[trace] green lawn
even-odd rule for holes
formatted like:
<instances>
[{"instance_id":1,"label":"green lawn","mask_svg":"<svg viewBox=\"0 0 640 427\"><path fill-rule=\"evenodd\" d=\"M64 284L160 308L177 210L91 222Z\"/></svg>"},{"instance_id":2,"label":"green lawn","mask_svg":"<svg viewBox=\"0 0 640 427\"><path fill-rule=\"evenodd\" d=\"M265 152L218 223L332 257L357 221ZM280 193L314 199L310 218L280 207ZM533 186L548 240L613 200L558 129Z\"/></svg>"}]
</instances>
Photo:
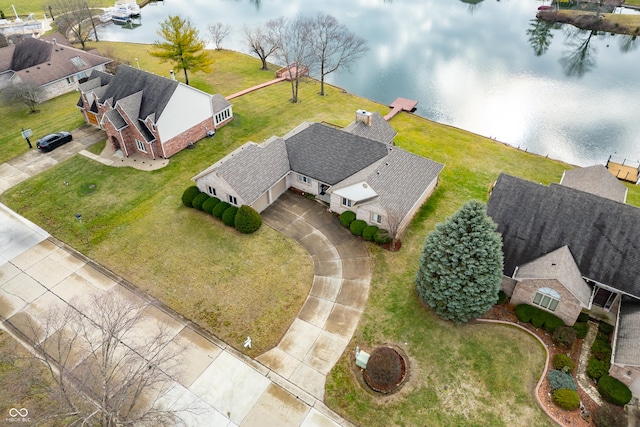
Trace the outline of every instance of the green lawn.
<instances>
[{"instance_id":1,"label":"green lawn","mask_svg":"<svg viewBox=\"0 0 640 427\"><path fill-rule=\"evenodd\" d=\"M192 183L190 178L248 140L258 143L273 135L282 135L303 121L326 121L345 126L354 119L356 108L386 113L389 108L330 87L326 97L318 97L319 84L312 80L302 83L299 104L291 105L289 84L281 83L233 100L235 119L212 138L199 141L196 147L173 156L168 167L152 172L110 168L78 156L2 194L0 200L55 235L123 276L237 348L248 334L253 338L254 348L248 353L254 357L277 343L304 301L311 282L312 268L308 255L292 241L264 226L255 235L243 236L205 214L180 206L181 192ZM529 154L474 134L403 113L390 122L399 134L395 142L403 148L446 164L437 191L421 210L403 238L403 249L394 253L369 245L374 268L368 305L350 347L328 378L326 400L331 407L362 426L413 425L509 425L545 426L551 424L534 400L533 389L542 369L544 351L531 337L510 327L474 324L458 326L440 320L416 300L413 279L425 235L471 197L486 201L490 187L501 171L546 184L558 181L568 165ZM411 379L402 391L381 401L360 387L352 371L350 358L356 344L367 350L381 343L395 343L405 349L411 360ZM195 74L193 80L224 95L272 78L274 74L259 71L259 60L225 51L212 53L217 60L211 75ZM168 68L151 58L143 45L110 44L118 57L138 57L142 68L159 72ZM81 212L92 244L88 248L73 214ZM640 202L639 188L630 185L629 202ZM86 191L92 183L98 188L94 193ZM75 110L75 99L66 108Z\"/></svg>"}]
</instances>

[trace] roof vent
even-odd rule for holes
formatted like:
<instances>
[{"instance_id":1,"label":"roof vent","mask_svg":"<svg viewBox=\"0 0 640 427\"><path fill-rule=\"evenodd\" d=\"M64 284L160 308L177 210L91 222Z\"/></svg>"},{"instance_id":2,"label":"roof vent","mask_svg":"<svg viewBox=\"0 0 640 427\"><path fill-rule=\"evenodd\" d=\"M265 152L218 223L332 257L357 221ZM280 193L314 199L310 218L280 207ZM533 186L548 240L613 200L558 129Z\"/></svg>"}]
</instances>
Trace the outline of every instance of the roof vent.
<instances>
[{"instance_id":1,"label":"roof vent","mask_svg":"<svg viewBox=\"0 0 640 427\"><path fill-rule=\"evenodd\" d=\"M361 184L363 185L363 188L368 188L367 184L365 183Z\"/></svg>"},{"instance_id":2,"label":"roof vent","mask_svg":"<svg viewBox=\"0 0 640 427\"><path fill-rule=\"evenodd\" d=\"M384 165L389 166L389 163L387 162L384 163L386 164Z\"/></svg>"},{"instance_id":3,"label":"roof vent","mask_svg":"<svg viewBox=\"0 0 640 427\"><path fill-rule=\"evenodd\" d=\"M55 45L57 45L57 41L56 38L52 38L52 43Z\"/></svg>"}]
</instances>

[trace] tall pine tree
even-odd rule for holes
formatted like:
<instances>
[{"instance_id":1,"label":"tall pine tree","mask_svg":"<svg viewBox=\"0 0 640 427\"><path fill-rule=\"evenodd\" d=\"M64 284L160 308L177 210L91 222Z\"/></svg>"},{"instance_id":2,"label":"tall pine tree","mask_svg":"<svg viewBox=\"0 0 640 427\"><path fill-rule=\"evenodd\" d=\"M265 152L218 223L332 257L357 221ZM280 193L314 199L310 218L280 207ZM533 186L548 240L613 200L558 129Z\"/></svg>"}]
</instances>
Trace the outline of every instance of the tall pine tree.
<instances>
[{"instance_id":1,"label":"tall pine tree","mask_svg":"<svg viewBox=\"0 0 640 427\"><path fill-rule=\"evenodd\" d=\"M503 270L502 240L500 234L496 232L496 225L487 215L484 203L472 200L451 216L443 223L436 226L435 230L428 235L425 241L418 271L415 279L419 297L444 318L459 323L463 323L484 313L497 301Z\"/></svg>"}]
</instances>

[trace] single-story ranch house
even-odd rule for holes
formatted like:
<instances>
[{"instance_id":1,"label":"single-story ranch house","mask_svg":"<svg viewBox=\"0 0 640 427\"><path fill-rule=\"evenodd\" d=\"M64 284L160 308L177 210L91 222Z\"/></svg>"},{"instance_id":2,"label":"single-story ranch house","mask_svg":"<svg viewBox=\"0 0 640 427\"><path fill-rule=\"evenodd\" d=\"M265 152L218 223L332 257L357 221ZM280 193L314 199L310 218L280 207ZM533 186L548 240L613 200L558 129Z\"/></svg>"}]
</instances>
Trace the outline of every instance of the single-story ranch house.
<instances>
[{"instance_id":1,"label":"single-story ranch house","mask_svg":"<svg viewBox=\"0 0 640 427\"><path fill-rule=\"evenodd\" d=\"M175 80L166 78L125 65L120 65L114 75L98 72L92 73L88 80L79 86L81 95L77 105L81 110L86 122L106 131L109 140L115 150L120 150L125 157L135 153L154 159L159 158L167 158L206 136L215 133L216 129L224 125L233 119L232 105L219 94L211 95Z\"/></svg>"},{"instance_id":2,"label":"single-story ranch house","mask_svg":"<svg viewBox=\"0 0 640 427\"><path fill-rule=\"evenodd\" d=\"M274 202L283 192L290 188L312 195L329 206L330 210L339 214L347 210L355 211L356 217L396 235L400 234L420 207L434 190L443 165L394 146L393 139L396 133L380 114L359 110L356 115L356 121L343 130L320 123L303 123L283 137L273 137L261 144L249 142L240 147L193 178L200 190L237 206L248 205L261 212Z\"/></svg>"},{"instance_id":3,"label":"single-story ranch house","mask_svg":"<svg viewBox=\"0 0 640 427\"><path fill-rule=\"evenodd\" d=\"M502 288L514 304L532 304L554 313L571 326L582 310L615 326L610 374L628 385L637 397L640 392L640 209L626 204L627 188L621 183L602 165L566 171L560 183L545 186L503 174L498 179L491 193L488 204L488 214L497 224L503 240L504 260L504 274Z\"/></svg>"},{"instance_id":4,"label":"single-story ranch house","mask_svg":"<svg viewBox=\"0 0 640 427\"><path fill-rule=\"evenodd\" d=\"M58 34L49 40L30 38L24 38L20 42L0 48L0 88L7 87L12 84L27 83L39 86L42 90L40 101L45 101L71 91L77 90L79 82L86 78L93 70L104 71L105 65L112 60L99 55L97 51L89 52L74 48L68 44L62 35Z\"/></svg>"}]
</instances>

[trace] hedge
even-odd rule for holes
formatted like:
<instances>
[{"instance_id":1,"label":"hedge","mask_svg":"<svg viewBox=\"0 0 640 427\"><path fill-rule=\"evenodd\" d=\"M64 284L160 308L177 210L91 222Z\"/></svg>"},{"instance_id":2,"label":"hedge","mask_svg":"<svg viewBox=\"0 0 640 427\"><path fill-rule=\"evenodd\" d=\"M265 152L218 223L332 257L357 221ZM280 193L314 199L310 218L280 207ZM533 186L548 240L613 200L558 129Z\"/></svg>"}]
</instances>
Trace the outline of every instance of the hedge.
<instances>
[{"instance_id":1,"label":"hedge","mask_svg":"<svg viewBox=\"0 0 640 427\"><path fill-rule=\"evenodd\" d=\"M561 326L554 330L552 337L554 342L567 347L571 347L577 338L577 334L574 328L569 326Z\"/></svg>"},{"instance_id":2,"label":"hedge","mask_svg":"<svg viewBox=\"0 0 640 427\"><path fill-rule=\"evenodd\" d=\"M597 381L603 376L608 374L610 367L610 361L603 361L599 360L593 356L591 356L588 361L586 372L589 377Z\"/></svg>"},{"instance_id":3,"label":"hedge","mask_svg":"<svg viewBox=\"0 0 640 427\"><path fill-rule=\"evenodd\" d=\"M502 290L501 289L498 293L498 295L497 304L500 305L505 304L507 300L507 296L505 292Z\"/></svg>"},{"instance_id":4,"label":"hedge","mask_svg":"<svg viewBox=\"0 0 640 427\"><path fill-rule=\"evenodd\" d=\"M233 227L235 223L235 219L238 209L236 206L230 206L224 211L222 216L222 220L224 224L230 227Z\"/></svg>"},{"instance_id":5,"label":"hedge","mask_svg":"<svg viewBox=\"0 0 640 427\"><path fill-rule=\"evenodd\" d=\"M580 407L580 399L578 394L575 390L565 389L560 389L553 392L552 398L554 403L561 408L567 410L574 410Z\"/></svg>"},{"instance_id":6,"label":"hedge","mask_svg":"<svg viewBox=\"0 0 640 427\"><path fill-rule=\"evenodd\" d=\"M379 229L376 233L374 237L374 240L376 244L382 245L388 243L391 239L388 231L383 229Z\"/></svg>"},{"instance_id":7,"label":"hedge","mask_svg":"<svg viewBox=\"0 0 640 427\"><path fill-rule=\"evenodd\" d=\"M593 344L591 348L591 354L596 358L603 361L606 360L610 360L611 356L612 350L611 346L609 342L602 339L596 339Z\"/></svg>"},{"instance_id":8,"label":"hedge","mask_svg":"<svg viewBox=\"0 0 640 427\"><path fill-rule=\"evenodd\" d=\"M598 380L597 388L604 400L619 406L624 406L631 400L632 394L628 387L620 381L608 375L604 375Z\"/></svg>"},{"instance_id":9,"label":"hedge","mask_svg":"<svg viewBox=\"0 0 640 427\"><path fill-rule=\"evenodd\" d=\"M578 317L576 322L585 323L589 321L589 314L585 312L581 312Z\"/></svg>"},{"instance_id":10,"label":"hedge","mask_svg":"<svg viewBox=\"0 0 640 427\"><path fill-rule=\"evenodd\" d=\"M564 325L563 321L552 313L548 312L537 307L526 304L521 304L516 307L516 315L519 321L527 323L530 322L537 328L543 327L547 332L554 332L559 327Z\"/></svg>"},{"instance_id":11,"label":"hedge","mask_svg":"<svg viewBox=\"0 0 640 427\"><path fill-rule=\"evenodd\" d=\"M211 197L205 201L202 205L202 209L208 214L212 214L213 208L221 201L217 198L215 197Z\"/></svg>"},{"instance_id":12,"label":"hedge","mask_svg":"<svg viewBox=\"0 0 640 427\"><path fill-rule=\"evenodd\" d=\"M244 205L239 208L237 213L235 217L235 226L238 231L244 234L250 234L256 231L261 227L262 223L262 219L260 215L256 210L249 206Z\"/></svg>"},{"instance_id":13,"label":"hedge","mask_svg":"<svg viewBox=\"0 0 640 427\"><path fill-rule=\"evenodd\" d=\"M350 227L351 223L356 219L356 215L354 212L350 211L346 211L341 214L339 218L341 223L344 227Z\"/></svg>"},{"instance_id":14,"label":"hedge","mask_svg":"<svg viewBox=\"0 0 640 427\"><path fill-rule=\"evenodd\" d=\"M565 354L560 353L553 356L553 365L556 370L560 370L564 371L566 368L566 372L572 372L575 367L575 363L570 357Z\"/></svg>"},{"instance_id":15,"label":"hedge","mask_svg":"<svg viewBox=\"0 0 640 427\"><path fill-rule=\"evenodd\" d=\"M212 211L212 215L216 217L217 218L222 218L222 216L228 207L232 206L228 203L226 202L221 202L217 204L216 205Z\"/></svg>"},{"instance_id":16,"label":"hedge","mask_svg":"<svg viewBox=\"0 0 640 427\"><path fill-rule=\"evenodd\" d=\"M190 186L184 191L181 200L182 198L182 203L187 207L193 207L192 203L193 199L201 193L197 186Z\"/></svg>"},{"instance_id":17,"label":"hedge","mask_svg":"<svg viewBox=\"0 0 640 427\"><path fill-rule=\"evenodd\" d=\"M577 338L581 339L585 338L589 330L588 323L584 322L576 322L573 327L576 332L577 336Z\"/></svg>"},{"instance_id":18,"label":"hedge","mask_svg":"<svg viewBox=\"0 0 640 427\"><path fill-rule=\"evenodd\" d=\"M199 210L203 210L203 203L211 197L206 194L207 193L201 193L195 197L192 202L192 206L197 209Z\"/></svg>"},{"instance_id":19,"label":"hedge","mask_svg":"<svg viewBox=\"0 0 640 427\"><path fill-rule=\"evenodd\" d=\"M606 323L600 323L598 327L598 331L608 336L613 332L614 328L615 327L611 325Z\"/></svg>"},{"instance_id":20,"label":"hedge","mask_svg":"<svg viewBox=\"0 0 640 427\"><path fill-rule=\"evenodd\" d=\"M362 234L364 240L369 241L373 241L376 233L378 231L378 227L374 225L368 225L364 230Z\"/></svg>"},{"instance_id":21,"label":"hedge","mask_svg":"<svg viewBox=\"0 0 640 427\"><path fill-rule=\"evenodd\" d=\"M549 380L552 391L555 391L559 389L565 389L578 390L574 379L572 375L557 369L552 369L547 375L547 379Z\"/></svg>"},{"instance_id":22,"label":"hedge","mask_svg":"<svg viewBox=\"0 0 640 427\"><path fill-rule=\"evenodd\" d=\"M354 220L350 225L349 227L352 234L356 236L361 236L364 230L367 226L367 225L366 221L362 220Z\"/></svg>"}]
</instances>

